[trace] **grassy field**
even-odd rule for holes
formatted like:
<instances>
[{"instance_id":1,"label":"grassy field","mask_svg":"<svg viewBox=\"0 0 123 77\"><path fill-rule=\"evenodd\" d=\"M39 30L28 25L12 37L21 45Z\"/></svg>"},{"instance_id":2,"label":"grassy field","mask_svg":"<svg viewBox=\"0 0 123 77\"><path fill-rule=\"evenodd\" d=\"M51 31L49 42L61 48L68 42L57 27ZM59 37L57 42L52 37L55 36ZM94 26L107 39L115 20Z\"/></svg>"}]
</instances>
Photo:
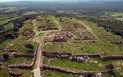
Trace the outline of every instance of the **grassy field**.
<instances>
[{"instance_id":1,"label":"grassy field","mask_svg":"<svg viewBox=\"0 0 123 77\"><path fill-rule=\"evenodd\" d=\"M13 17L15 18L11 18L3 20L0 21L0 25L6 24L7 23L12 20L19 18L17 17Z\"/></svg>"},{"instance_id":2,"label":"grassy field","mask_svg":"<svg viewBox=\"0 0 123 77\"><path fill-rule=\"evenodd\" d=\"M35 11L30 11L23 13L23 15L30 15L39 14Z\"/></svg>"},{"instance_id":3,"label":"grassy field","mask_svg":"<svg viewBox=\"0 0 123 77\"><path fill-rule=\"evenodd\" d=\"M89 21L84 21L83 19L83 21L87 26L91 28L93 33L99 38L95 43L87 42L89 41L80 40L78 41L74 40L74 37L70 39L66 42L57 43L56 41L56 43L52 42L44 43L46 44L45 49L51 51L57 51L61 52L64 51L68 51L74 53L96 53L98 52L106 55L109 54L120 54L122 53L123 55L123 46L121 45L111 44L110 41L119 41L123 39L119 36L113 34L109 32L108 32L102 28L101 27L97 27L97 25ZM65 28L64 26L68 26L67 25L68 24L69 24L68 20L66 23L67 23L66 25L63 24L65 23L61 23L63 28ZM66 28L66 29L70 29L71 28ZM83 31L81 28L80 31ZM73 22L73 19L72 21L69 23ZM70 27L72 26L70 25L68 25ZM60 47L63 46L63 48ZM80 49L83 48L83 50ZM75 42L77 43L74 43Z\"/></svg>"},{"instance_id":4,"label":"grassy field","mask_svg":"<svg viewBox=\"0 0 123 77\"><path fill-rule=\"evenodd\" d=\"M26 54L33 54L35 49L36 49L37 45L37 43L30 41L32 40L27 40L25 36L22 35L23 31L26 29L32 29L32 25L30 24L31 20L27 20L29 21L25 21L24 25L18 32L19 35L18 38L17 38L13 40L11 39L10 41L9 39L4 42L4 43L0 45L1 48L6 45L12 45L8 48L11 50L18 50L16 51L12 51L12 52L8 51L0 53L0 54L2 58L2 54L6 53L11 54L13 52L19 53ZM15 63L19 64L26 63L27 64L31 64L32 62L32 58L16 57L18 58L12 57L10 57L9 60L4 62L3 64L6 66L10 65L11 64L17 64ZM6 69L1 71L0 72L0 76L2 77L6 77L4 76L9 77L13 77L8 74L8 70ZM23 70L24 74L20 77L27 77L27 76L31 77L32 75L30 70ZM34 48L33 51L33 52L28 51L31 49L25 47L24 45L26 45L24 44L28 43L32 44Z\"/></svg>"},{"instance_id":5,"label":"grassy field","mask_svg":"<svg viewBox=\"0 0 123 77\"><path fill-rule=\"evenodd\" d=\"M104 17L116 19L115 20L123 21L123 13L121 12L106 12L104 16Z\"/></svg>"},{"instance_id":6,"label":"grassy field","mask_svg":"<svg viewBox=\"0 0 123 77\"><path fill-rule=\"evenodd\" d=\"M73 40L74 37L70 39L69 38L67 42L59 42L61 43L53 42L46 42L45 45L44 49L48 51L66 52L70 52L74 54L87 53L92 54L97 53L101 53L103 55L119 55L123 54L123 45L119 45L110 43L110 41L119 41L123 40L122 37L115 35L110 32L108 32L104 29L102 27L98 27L97 24L94 23L89 21L81 20L83 22L89 27L92 29L92 33L98 37L98 39L95 43L83 40L78 40L80 41ZM105 65L110 63L114 64L115 68L116 67L118 62L120 61L123 62L122 60L114 61L108 61L104 62L97 58L98 59L92 58L94 59L90 59L90 61L97 61L102 65L101 67L97 64L81 63L72 62L68 59L60 59L48 58L44 58L44 63L51 65L54 65L63 67L67 67L81 70L85 70L89 68L92 68L89 70L98 71L103 70L104 67L105 69ZM62 28L69 29L74 29L72 25L68 25L74 22L76 22L79 20L73 19L71 20L67 18L63 18L63 22L62 23L58 22L62 25ZM86 30L80 29L80 31L88 31ZM121 77L118 75L117 73L117 77ZM62 77L62 75L58 75L58 76ZM68 75L64 76L67 77L67 76ZM103 76L106 77L106 76L107 75ZM53 75L56 76L57 76L57 75ZM71 77L73 76L68 76ZM52 75L50 76L52 77ZM75 75L74 77L76 77Z\"/></svg>"},{"instance_id":7,"label":"grassy field","mask_svg":"<svg viewBox=\"0 0 123 77\"><path fill-rule=\"evenodd\" d=\"M56 18L53 16L38 16L40 17L36 17L40 20L36 22L36 26L39 27L48 23L51 24L53 24L53 26L57 27L62 30L66 30L70 29L75 31L72 33L71 31L72 37L67 39L67 42L44 42L44 48L43 50L51 51L64 52L70 52L74 54L87 54L85 53L91 54L100 53L103 55L123 55L123 45L113 44L109 42L111 41L115 41L113 42L119 41L123 41L122 37L115 35L110 32L108 32L104 29L102 27L98 27L97 24L94 23L89 21L83 20L79 20L75 18L70 19L72 18L62 17ZM98 58L90 58L88 62L86 63L73 62L68 58L69 59L64 59L50 58L44 57L44 64L53 65L63 67L76 69L81 70L88 70L95 71L97 72L105 69L105 65L110 63L114 64L115 68L114 70L116 70L116 66L117 67L119 62L122 62L123 64L123 60L117 60L103 61ZM23 26L18 32L19 37L13 40L8 40L4 42L4 43L0 45L1 48L6 45L12 45L8 48L11 49L16 49L19 51L14 51L14 52L26 54L29 53L33 54L35 52L31 52L27 51L30 50L24 46L27 43L31 43L34 47L33 51L34 50L35 50L37 46L37 43L33 41L33 38L32 38L28 40L25 38L28 38L22 35L22 34L26 29L30 29L34 30L34 26L31 24L32 20L31 19L26 21L25 21ZM42 77L81 77L81 75L75 75L61 72L50 70L42 70L41 73ZM9 57L11 58L7 61L3 62L3 66L4 64L6 66L10 64L21 63L26 63L30 64L32 62L32 58L27 58L21 57L23 58L19 58ZM86 40L76 40L74 39L78 37L77 33L79 32L80 33L85 32L89 32L93 35L98 38L95 42L93 42ZM24 74L20 77L33 77L31 73L32 70L23 70ZM5 70L0 71L0 76L3 77L12 77L8 74L7 69ZM84 23L84 27L86 28L75 28L73 25L73 23L80 23L80 24ZM38 35L39 38L51 31L49 30L47 31L40 31L40 33ZM8 51L0 53L0 56L2 56L2 54L7 53L11 54L11 52ZM93 64L89 62L91 61L96 61L100 62L97 64ZM117 77L121 77L119 76L117 75ZM106 77L106 76L107 75L103 76ZM58 23L55 22L57 21ZM123 66L121 66L122 67L123 69Z\"/></svg>"},{"instance_id":8,"label":"grassy field","mask_svg":"<svg viewBox=\"0 0 123 77\"><path fill-rule=\"evenodd\" d=\"M112 12L111 15L114 16L123 16L123 13L117 12Z\"/></svg>"},{"instance_id":9,"label":"grassy field","mask_svg":"<svg viewBox=\"0 0 123 77\"><path fill-rule=\"evenodd\" d=\"M18 8L14 7L7 7L5 8L0 8L1 12L7 13L12 12L17 12L18 10Z\"/></svg>"}]
</instances>

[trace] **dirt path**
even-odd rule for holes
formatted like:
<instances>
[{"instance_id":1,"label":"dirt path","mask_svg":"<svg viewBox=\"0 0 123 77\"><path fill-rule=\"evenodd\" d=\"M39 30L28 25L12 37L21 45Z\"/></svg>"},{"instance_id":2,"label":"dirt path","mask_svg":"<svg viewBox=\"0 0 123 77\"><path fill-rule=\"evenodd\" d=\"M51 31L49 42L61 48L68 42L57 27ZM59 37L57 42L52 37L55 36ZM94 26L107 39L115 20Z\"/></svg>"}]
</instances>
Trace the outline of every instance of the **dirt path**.
<instances>
[{"instance_id":1,"label":"dirt path","mask_svg":"<svg viewBox=\"0 0 123 77\"><path fill-rule=\"evenodd\" d=\"M42 53L40 52L42 52L41 48L41 44L39 44L37 49L36 52L35 56L36 54L35 59L35 60L34 64L33 69L38 68L40 68L41 62Z\"/></svg>"},{"instance_id":2,"label":"dirt path","mask_svg":"<svg viewBox=\"0 0 123 77\"><path fill-rule=\"evenodd\" d=\"M40 67L42 63L42 54L41 45L40 43L36 51L36 52L35 56L36 54L33 66L34 77L41 77L40 68Z\"/></svg>"},{"instance_id":3,"label":"dirt path","mask_svg":"<svg viewBox=\"0 0 123 77\"><path fill-rule=\"evenodd\" d=\"M38 34L39 32L36 25L36 19L35 19L33 20L32 21L35 34L36 33L33 39L33 41L37 42L38 44L37 50L36 50L34 54L36 55L34 58L34 62L33 67L34 77L41 77L40 68L40 67L42 64L43 59L42 58L42 51L43 39L42 41L43 37L39 37Z\"/></svg>"},{"instance_id":4,"label":"dirt path","mask_svg":"<svg viewBox=\"0 0 123 77\"><path fill-rule=\"evenodd\" d=\"M44 45L44 37L49 33L53 31L53 32L56 31L61 31L62 29L62 28L58 21L54 19L54 21L57 25L59 29L60 30L51 30L44 32L44 36L40 37L42 36L38 36L38 33L39 35L40 31L38 31L38 29L36 25L36 19L34 19L32 20L33 26L34 29L33 29L36 34L35 35L33 39L32 38L33 41L38 43L38 47L34 54L36 55L34 58L34 62L33 67L34 77L41 77L41 73L40 66L41 66L43 65L43 61L42 52Z\"/></svg>"}]
</instances>

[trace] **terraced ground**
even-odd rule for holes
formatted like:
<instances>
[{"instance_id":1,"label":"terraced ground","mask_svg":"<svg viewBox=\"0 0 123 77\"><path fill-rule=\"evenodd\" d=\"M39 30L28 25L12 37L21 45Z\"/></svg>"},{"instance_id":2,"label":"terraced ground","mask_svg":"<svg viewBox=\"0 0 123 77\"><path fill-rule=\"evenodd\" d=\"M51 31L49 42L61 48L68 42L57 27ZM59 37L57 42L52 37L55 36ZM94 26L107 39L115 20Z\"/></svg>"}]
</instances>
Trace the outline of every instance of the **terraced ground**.
<instances>
[{"instance_id":1,"label":"terraced ground","mask_svg":"<svg viewBox=\"0 0 123 77\"><path fill-rule=\"evenodd\" d=\"M104 29L102 27L98 27L97 24L94 23L90 21L83 20L79 20L75 18L62 17L46 16L38 16L35 20L37 21L33 22L34 19L30 19L26 21L25 22L23 26L18 32L18 38L4 42L6 46L7 47L3 47L7 49L8 50L0 51L0 54L1 58L3 54L7 53L11 55L15 52L15 53L28 54L34 54L34 50L35 51L37 46L37 42L42 44L41 40L42 42L41 38L43 37L43 42L42 50L45 50L51 52L53 51L58 52L69 52L73 54L94 54L99 53L104 56L109 55L123 55L123 44L119 44L113 43L111 42L119 42L123 41L122 37L115 35L110 32L108 32ZM43 57L43 62L44 64L69 68L78 69L76 70L90 71L101 72L99 71L105 70L105 65L108 64L112 63L113 64L115 68L114 70L117 76L115 77L121 77L117 71L117 67L119 64L120 62L122 70L123 73L123 60L116 60L102 61L101 59L97 58L90 58L87 63L85 62L83 63L71 61L69 58L65 59L51 58L47 57ZM50 70L41 70L41 73L42 77L82 77L83 74L72 74L61 72ZM2 62L0 62L0 64L6 67L11 64L15 64L22 63L30 64L33 62L33 58L17 57L10 56L9 60ZM52 39L53 38L47 39L51 41L45 41L47 37L47 36L52 37L56 34L64 31L68 31L70 37L68 37L66 41L56 42L55 43ZM32 70L26 69L22 69L23 71L23 73L21 77L33 77ZM5 69L0 71L0 76L3 77L11 77L8 73L8 69L10 68L5 68ZM31 34L25 36L24 34L27 30L29 30L36 33L35 34L33 37ZM26 44L31 44L34 48L32 49L25 47ZM93 61L97 61L99 63L90 63ZM44 29L45 28L47 29L43 31L42 30L42 25ZM104 77L108 77L107 74L104 74ZM58 28L56 29L51 30L51 28ZM33 25L35 22L35 26Z\"/></svg>"}]
</instances>

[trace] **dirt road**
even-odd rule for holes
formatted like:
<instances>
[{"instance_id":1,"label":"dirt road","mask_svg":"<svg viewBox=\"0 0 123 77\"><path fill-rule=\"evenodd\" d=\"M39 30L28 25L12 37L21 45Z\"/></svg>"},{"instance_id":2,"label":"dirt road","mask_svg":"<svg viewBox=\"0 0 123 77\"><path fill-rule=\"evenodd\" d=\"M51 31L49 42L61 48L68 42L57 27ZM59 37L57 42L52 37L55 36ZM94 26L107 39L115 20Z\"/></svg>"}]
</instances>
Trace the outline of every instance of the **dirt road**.
<instances>
[{"instance_id":1,"label":"dirt road","mask_svg":"<svg viewBox=\"0 0 123 77\"><path fill-rule=\"evenodd\" d=\"M38 37L38 34L39 32L36 25L36 19L35 19L33 20L32 21L34 29L35 34L36 33L33 39L33 41L37 42L38 44L38 46L34 54L35 54L33 67L34 77L41 77L40 69L40 65L41 66L43 61L42 56L42 51L43 39L42 41L43 37Z\"/></svg>"}]
</instances>

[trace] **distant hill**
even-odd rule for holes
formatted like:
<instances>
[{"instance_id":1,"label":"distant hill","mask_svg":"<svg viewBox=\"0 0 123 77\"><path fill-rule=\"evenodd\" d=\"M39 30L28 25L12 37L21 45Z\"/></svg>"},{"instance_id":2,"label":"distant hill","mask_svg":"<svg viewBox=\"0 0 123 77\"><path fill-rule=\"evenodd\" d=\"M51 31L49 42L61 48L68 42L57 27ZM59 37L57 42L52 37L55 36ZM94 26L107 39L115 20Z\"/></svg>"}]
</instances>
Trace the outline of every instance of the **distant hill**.
<instances>
[{"instance_id":1,"label":"distant hill","mask_svg":"<svg viewBox=\"0 0 123 77\"><path fill-rule=\"evenodd\" d=\"M96 1L98 0L94 1L88 1L82 2L79 0L76 2L65 2L67 3L61 2L56 2L58 1L52 2L48 2L34 1L23 1L9 2L3 2L1 3L2 7L21 7L19 8L23 7L27 7L33 9L46 9L44 10L49 9L51 10L51 6L53 9L80 9L84 10L82 9L91 10L116 10L120 11L119 10L121 11L122 7L122 3L121 0L113 1L115 0L111 1L107 0L109 1L105 0L106 1Z\"/></svg>"}]
</instances>

